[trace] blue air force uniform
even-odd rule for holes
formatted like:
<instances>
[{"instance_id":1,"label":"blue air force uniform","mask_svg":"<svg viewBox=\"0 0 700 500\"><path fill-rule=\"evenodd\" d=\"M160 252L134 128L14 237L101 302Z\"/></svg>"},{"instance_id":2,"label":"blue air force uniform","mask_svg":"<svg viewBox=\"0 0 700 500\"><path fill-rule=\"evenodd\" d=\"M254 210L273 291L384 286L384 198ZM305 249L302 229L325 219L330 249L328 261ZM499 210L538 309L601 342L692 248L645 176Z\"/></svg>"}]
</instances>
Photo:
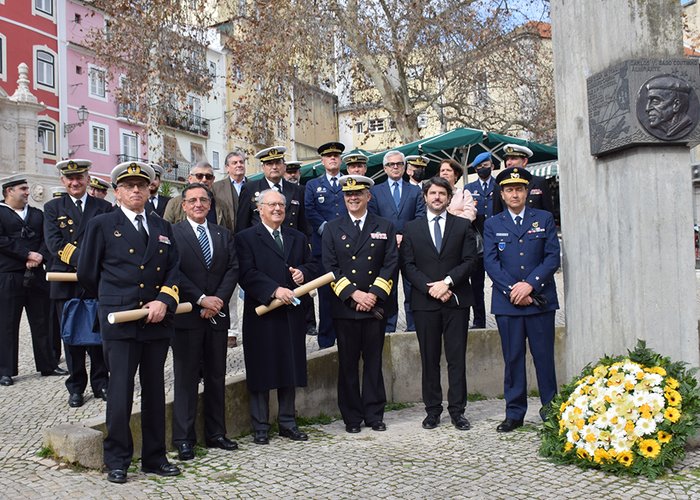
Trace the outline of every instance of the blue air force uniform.
<instances>
[{"instance_id":1,"label":"blue air force uniform","mask_svg":"<svg viewBox=\"0 0 700 500\"><path fill-rule=\"evenodd\" d=\"M518 227L509 209L486 220L484 228L484 267L493 283L491 312L495 315L501 339L505 365L504 388L506 403L506 419L522 423L527 409L527 389L525 359L525 344L527 339L535 364L541 401L544 406L552 400L557 390L554 360L554 318L558 303L554 275L560 264L560 247L552 214L543 210L525 208L522 214L523 221ZM528 283L534 288L530 296L539 300L540 305L517 306L510 302L511 287L522 280ZM499 183L502 176L512 169L506 169L499 177Z\"/></svg>"},{"instance_id":2,"label":"blue air force uniform","mask_svg":"<svg viewBox=\"0 0 700 500\"><path fill-rule=\"evenodd\" d=\"M327 223L347 214L347 210L345 204L340 183L341 173L336 174L337 179L333 187L330 177L325 171L322 176L310 180L306 185L303 199L306 217L311 233L311 239L312 255L321 262L322 248L322 235ZM336 336L331 317L331 293L328 285L318 288L319 308L318 343L321 349L335 345ZM318 148L319 155L334 154L341 154L344 150L344 144L332 142L323 145ZM321 275L329 270L323 269Z\"/></svg>"}]
</instances>

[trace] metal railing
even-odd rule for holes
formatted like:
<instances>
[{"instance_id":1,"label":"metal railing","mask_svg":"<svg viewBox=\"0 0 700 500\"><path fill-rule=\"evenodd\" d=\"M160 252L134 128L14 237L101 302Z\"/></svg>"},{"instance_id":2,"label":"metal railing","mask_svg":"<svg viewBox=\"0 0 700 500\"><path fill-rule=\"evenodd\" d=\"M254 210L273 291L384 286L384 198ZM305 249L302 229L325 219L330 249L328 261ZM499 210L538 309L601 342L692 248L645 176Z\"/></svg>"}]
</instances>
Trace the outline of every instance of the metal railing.
<instances>
[{"instance_id":1,"label":"metal railing","mask_svg":"<svg viewBox=\"0 0 700 500\"><path fill-rule=\"evenodd\" d=\"M209 137L210 125L209 120L200 116L187 112L175 110L169 110L165 112L165 124L168 126L193 133L205 137Z\"/></svg>"}]
</instances>

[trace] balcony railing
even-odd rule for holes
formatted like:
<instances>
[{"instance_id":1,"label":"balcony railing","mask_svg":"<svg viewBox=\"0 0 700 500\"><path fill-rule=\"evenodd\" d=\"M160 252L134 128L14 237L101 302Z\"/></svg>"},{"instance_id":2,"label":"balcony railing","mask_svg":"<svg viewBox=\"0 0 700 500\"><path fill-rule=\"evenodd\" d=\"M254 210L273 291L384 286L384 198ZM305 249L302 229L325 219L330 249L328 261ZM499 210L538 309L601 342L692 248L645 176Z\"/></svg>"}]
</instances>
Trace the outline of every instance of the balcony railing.
<instances>
[{"instance_id":1,"label":"balcony railing","mask_svg":"<svg viewBox=\"0 0 700 500\"><path fill-rule=\"evenodd\" d=\"M162 165L164 169L163 180L179 182L186 182L189 175L190 171L194 164L186 163L170 163L166 162Z\"/></svg>"},{"instance_id":2,"label":"balcony railing","mask_svg":"<svg viewBox=\"0 0 700 500\"><path fill-rule=\"evenodd\" d=\"M117 162L120 163L131 161L146 161L136 157L135 157L123 154L119 154L118 156L117 154Z\"/></svg>"},{"instance_id":3,"label":"balcony railing","mask_svg":"<svg viewBox=\"0 0 700 500\"><path fill-rule=\"evenodd\" d=\"M136 105L133 103L118 103L117 108L117 117L133 120L136 115Z\"/></svg>"},{"instance_id":4,"label":"balcony railing","mask_svg":"<svg viewBox=\"0 0 700 500\"><path fill-rule=\"evenodd\" d=\"M168 110L165 114L165 125L205 137L209 136L210 125L209 120L188 112L173 110Z\"/></svg>"}]
</instances>

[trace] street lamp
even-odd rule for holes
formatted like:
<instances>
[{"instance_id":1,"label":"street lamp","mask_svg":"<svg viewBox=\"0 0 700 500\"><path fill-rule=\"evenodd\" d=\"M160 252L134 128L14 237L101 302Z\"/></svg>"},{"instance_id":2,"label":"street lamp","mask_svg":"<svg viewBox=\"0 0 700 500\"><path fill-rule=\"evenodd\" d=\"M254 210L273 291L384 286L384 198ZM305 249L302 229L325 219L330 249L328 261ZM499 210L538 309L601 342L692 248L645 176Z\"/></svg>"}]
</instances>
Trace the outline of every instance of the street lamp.
<instances>
[{"instance_id":1,"label":"street lamp","mask_svg":"<svg viewBox=\"0 0 700 500\"><path fill-rule=\"evenodd\" d=\"M78 122L70 124L64 124L64 136L68 135L71 132L77 127L81 126L87 119L89 112L85 105L81 105L77 110Z\"/></svg>"}]
</instances>

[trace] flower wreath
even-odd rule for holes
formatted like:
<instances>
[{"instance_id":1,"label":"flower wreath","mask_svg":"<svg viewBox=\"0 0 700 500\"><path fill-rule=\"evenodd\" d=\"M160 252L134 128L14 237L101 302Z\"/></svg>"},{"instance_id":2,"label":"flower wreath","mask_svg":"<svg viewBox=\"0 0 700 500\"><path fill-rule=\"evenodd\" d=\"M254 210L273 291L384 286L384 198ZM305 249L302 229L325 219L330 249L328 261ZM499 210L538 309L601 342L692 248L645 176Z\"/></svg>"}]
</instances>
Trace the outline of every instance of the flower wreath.
<instances>
[{"instance_id":1,"label":"flower wreath","mask_svg":"<svg viewBox=\"0 0 700 500\"><path fill-rule=\"evenodd\" d=\"M563 388L553 401L541 434L542 439L540 453L559 463L573 463L585 468L595 468L619 474L644 475L653 480L685 457L685 443L700 424L700 391L693 375L696 369L687 369L684 362L673 362L647 348L645 342L640 340L633 351L628 351L628 356L604 357L593 367L587 365L579 377Z\"/></svg>"}]
</instances>

